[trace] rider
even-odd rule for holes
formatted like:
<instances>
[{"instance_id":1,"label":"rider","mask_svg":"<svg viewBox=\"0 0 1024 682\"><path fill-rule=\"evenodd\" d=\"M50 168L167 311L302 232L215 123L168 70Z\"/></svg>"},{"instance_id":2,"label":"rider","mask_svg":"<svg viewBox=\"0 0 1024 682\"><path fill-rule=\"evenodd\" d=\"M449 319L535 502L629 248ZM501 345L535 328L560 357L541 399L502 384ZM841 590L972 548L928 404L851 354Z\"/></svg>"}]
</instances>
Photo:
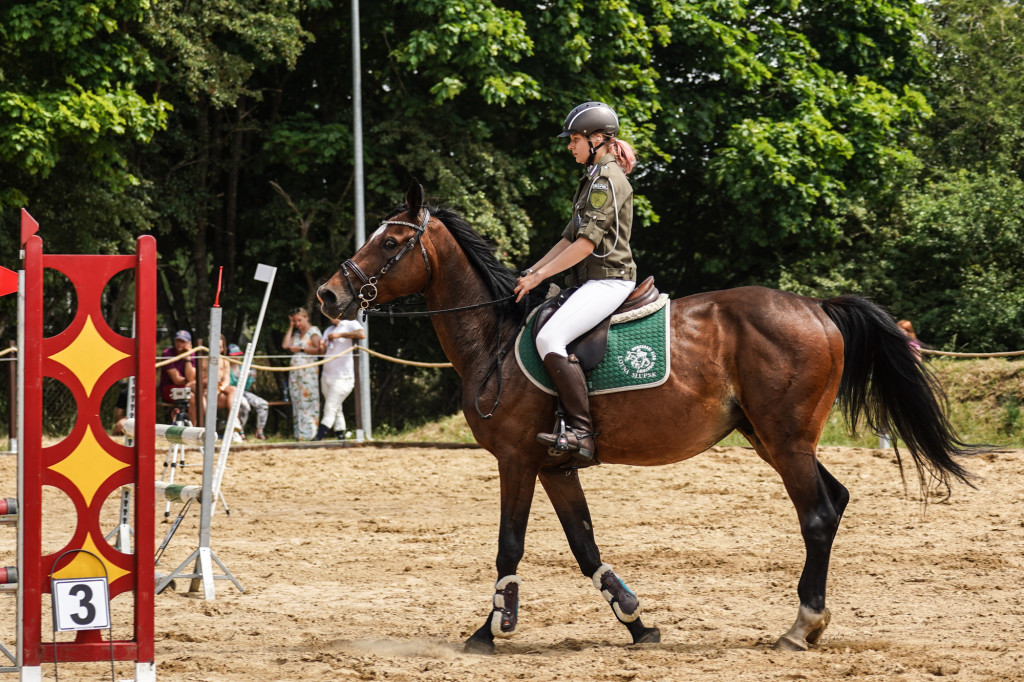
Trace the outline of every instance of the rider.
<instances>
[{"instance_id":1,"label":"rider","mask_svg":"<svg viewBox=\"0 0 1024 682\"><path fill-rule=\"evenodd\" d=\"M557 244L533 266L524 271L515 288L519 300L546 279L568 269L567 285L578 287L539 332L536 341L538 352L557 390L566 412L568 448L576 459L589 463L594 461L596 450L585 375L575 356L568 354L567 345L610 315L635 288L636 268L629 243L633 218L632 189L626 177L637 161L631 146L618 139L619 124L617 114L607 104L591 101L578 105L566 116L559 138L568 138L568 148L577 162L586 166L573 199L572 217ZM555 446L560 434L542 433L536 437L540 442Z\"/></svg>"}]
</instances>

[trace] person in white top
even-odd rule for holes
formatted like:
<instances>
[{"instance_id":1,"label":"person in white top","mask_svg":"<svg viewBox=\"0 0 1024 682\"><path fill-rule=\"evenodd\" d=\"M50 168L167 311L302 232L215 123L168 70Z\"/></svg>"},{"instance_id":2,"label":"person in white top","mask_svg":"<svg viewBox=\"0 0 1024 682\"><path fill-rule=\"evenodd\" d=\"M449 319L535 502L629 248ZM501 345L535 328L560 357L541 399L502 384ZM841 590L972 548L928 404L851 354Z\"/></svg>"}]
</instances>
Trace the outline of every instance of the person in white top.
<instances>
[{"instance_id":1,"label":"person in white top","mask_svg":"<svg viewBox=\"0 0 1024 682\"><path fill-rule=\"evenodd\" d=\"M342 408L343 402L353 390L355 384L353 353L351 349L355 340L366 338L366 333L358 321L331 319L332 325L325 329L320 341L320 354L326 357L336 357L323 365L320 380L324 404L322 418L314 441L320 441L329 434L333 428L339 439L344 439L346 426Z\"/></svg>"}]
</instances>

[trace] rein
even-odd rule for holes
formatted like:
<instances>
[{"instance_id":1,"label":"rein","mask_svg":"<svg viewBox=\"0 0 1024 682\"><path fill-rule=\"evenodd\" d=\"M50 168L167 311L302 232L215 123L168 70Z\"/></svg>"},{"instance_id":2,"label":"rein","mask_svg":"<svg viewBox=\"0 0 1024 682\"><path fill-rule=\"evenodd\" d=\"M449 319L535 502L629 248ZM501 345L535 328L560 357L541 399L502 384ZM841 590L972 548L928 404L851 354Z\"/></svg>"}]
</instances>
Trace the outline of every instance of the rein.
<instances>
[{"instance_id":1,"label":"rein","mask_svg":"<svg viewBox=\"0 0 1024 682\"><path fill-rule=\"evenodd\" d=\"M379 308L365 308L360 311L365 315L391 318L400 317L426 317L454 312L458 312L502 304L511 300L515 296L513 294L503 298L475 304L459 307L436 310L412 311L402 311L396 312L393 310L394 306L389 304L385 311Z\"/></svg>"},{"instance_id":2,"label":"rein","mask_svg":"<svg viewBox=\"0 0 1024 682\"><path fill-rule=\"evenodd\" d=\"M474 399L474 406L480 418L486 420L491 418L499 405L502 388L502 376L500 369L506 356L517 338L518 333L513 333L502 346L501 341L505 317L504 313L500 313L499 317L497 338L498 350L495 357L495 361L486 374L477 389ZM362 315L393 318L398 317L425 317L498 305L509 301L514 298L514 294L500 299L459 307L430 311L421 311L395 312L391 310L385 310L362 308ZM497 370L497 394L494 402L487 414L482 413L479 402L484 387ZM521 327L527 321L524 317Z\"/></svg>"},{"instance_id":3,"label":"rein","mask_svg":"<svg viewBox=\"0 0 1024 682\"><path fill-rule=\"evenodd\" d=\"M385 262L376 275L368 277L352 259L346 260L341 267L341 271L352 295L360 301L360 311L364 316L397 317L426 317L443 314L470 310L502 304L514 299L515 293L500 299L464 306L431 311L422 311L394 312L391 305L386 311L370 307L378 295L377 283L419 242L427 273L427 283L421 294L428 289L432 280L432 274L426 250L422 241L430 216L429 211L424 208L422 221L418 224L397 220L385 220L378 226L399 225L411 227L415 232L397 254L391 257ZM495 360L478 387L474 399L474 406L481 419L491 419L499 404L502 388L502 374L500 370L504 359L514 342L517 334L512 334L507 342L502 344L501 339L504 326L505 314L499 311L497 342L498 350ZM484 415L479 405L480 396L484 387L496 370L498 371L497 382L497 395L489 412ZM354 288L351 273L362 283L358 291Z\"/></svg>"}]
</instances>

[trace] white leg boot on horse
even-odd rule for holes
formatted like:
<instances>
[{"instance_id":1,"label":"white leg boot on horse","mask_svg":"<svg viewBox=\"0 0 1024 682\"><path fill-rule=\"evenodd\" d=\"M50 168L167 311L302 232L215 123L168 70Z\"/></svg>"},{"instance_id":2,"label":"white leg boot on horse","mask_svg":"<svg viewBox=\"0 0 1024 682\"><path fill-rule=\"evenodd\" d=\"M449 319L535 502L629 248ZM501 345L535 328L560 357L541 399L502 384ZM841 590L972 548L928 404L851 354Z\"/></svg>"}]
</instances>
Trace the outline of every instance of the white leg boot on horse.
<instances>
[{"instance_id":1,"label":"white leg boot on horse","mask_svg":"<svg viewBox=\"0 0 1024 682\"><path fill-rule=\"evenodd\" d=\"M554 384L566 413L566 428L564 433L539 433L536 438L540 442L548 445L553 456L561 456L567 453L572 453L572 466L589 466L597 463L595 438L589 405L589 398L585 375L574 355L566 357L555 353L549 353L543 358L543 363Z\"/></svg>"}]
</instances>

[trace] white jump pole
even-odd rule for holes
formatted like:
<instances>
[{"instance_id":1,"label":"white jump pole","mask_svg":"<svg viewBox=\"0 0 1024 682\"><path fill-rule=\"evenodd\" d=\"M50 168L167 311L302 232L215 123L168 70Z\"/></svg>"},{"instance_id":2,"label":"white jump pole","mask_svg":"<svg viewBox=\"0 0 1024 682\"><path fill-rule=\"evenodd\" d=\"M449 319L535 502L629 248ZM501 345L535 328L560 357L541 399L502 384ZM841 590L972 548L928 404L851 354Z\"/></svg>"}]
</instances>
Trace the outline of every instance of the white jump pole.
<instances>
[{"instance_id":1,"label":"white jump pole","mask_svg":"<svg viewBox=\"0 0 1024 682\"><path fill-rule=\"evenodd\" d=\"M276 274L276 267L260 263L257 267L254 279L266 283L266 289L254 332L252 337L247 345L228 421L229 426L233 425L237 417L244 391L251 367ZM226 433L221 445L213 478L212 497L214 502L218 499L223 500L220 491L231 442L230 434Z\"/></svg>"}]
</instances>

